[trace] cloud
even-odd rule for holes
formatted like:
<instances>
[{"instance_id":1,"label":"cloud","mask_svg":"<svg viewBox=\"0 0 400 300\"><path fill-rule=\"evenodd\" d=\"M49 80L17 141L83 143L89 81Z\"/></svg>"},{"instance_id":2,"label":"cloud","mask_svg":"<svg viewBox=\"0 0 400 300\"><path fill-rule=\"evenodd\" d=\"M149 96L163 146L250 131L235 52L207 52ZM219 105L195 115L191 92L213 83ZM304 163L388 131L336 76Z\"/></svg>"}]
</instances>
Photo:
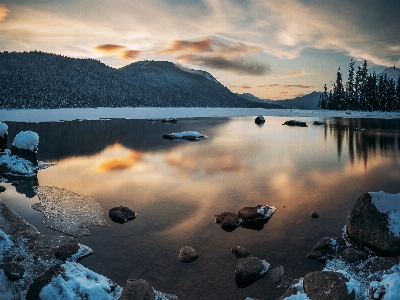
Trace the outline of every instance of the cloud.
<instances>
[{"instance_id":1,"label":"cloud","mask_svg":"<svg viewBox=\"0 0 400 300\"><path fill-rule=\"evenodd\" d=\"M248 58L228 58L221 56L208 56L188 54L184 54L176 58L181 62L184 62L205 67L221 70L233 72L238 74L251 75L263 75L267 74L271 72L270 66L267 64L262 62L258 62Z\"/></svg>"},{"instance_id":2,"label":"cloud","mask_svg":"<svg viewBox=\"0 0 400 300\"><path fill-rule=\"evenodd\" d=\"M251 89L251 86L243 84L238 86L237 87L237 88L244 89Z\"/></svg>"},{"instance_id":3,"label":"cloud","mask_svg":"<svg viewBox=\"0 0 400 300\"><path fill-rule=\"evenodd\" d=\"M141 51L135 50L125 50L127 51L123 51L120 55L120 58L124 60L130 60L135 59L140 55Z\"/></svg>"},{"instance_id":4,"label":"cloud","mask_svg":"<svg viewBox=\"0 0 400 300\"><path fill-rule=\"evenodd\" d=\"M127 48L124 46L112 44L103 44L98 46L97 46L93 49L95 50L102 53L109 54L113 54L118 53Z\"/></svg>"},{"instance_id":5,"label":"cloud","mask_svg":"<svg viewBox=\"0 0 400 300\"><path fill-rule=\"evenodd\" d=\"M1 4L0 5L0 21L6 20L5 19L7 16L8 12L10 12L10 11L5 5Z\"/></svg>"},{"instance_id":6,"label":"cloud","mask_svg":"<svg viewBox=\"0 0 400 300\"><path fill-rule=\"evenodd\" d=\"M202 40L195 41L191 41L175 40L171 41L167 47L157 52L159 54L168 54L175 53L183 51L195 52L200 53L209 52L213 52L212 45L214 40L210 39L200 39Z\"/></svg>"},{"instance_id":7,"label":"cloud","mask_svg":"<svg viewBox=\"0 0 400 300\"><path fill-rule=\"evenodd\" d=\"M102 162L99 165L99 170L103 172L114 171L119 170L123 170L131 168L137 164L140 160L142 156L142 153L136 151L132 151L124 157L112 158Z\"/></svg>"},{"instance_id":8,"label":"cloud","mask_svg":"<svg viewBox=\"0 0 400 300\"><path fill-rule=\"evenodd\" d=\"M300 75L304 73L301 71L292 71L290 72L285 72L284 76L285 75L292 76Z\"/></svg>"},{"instance_id":9,"label":"cloud","mask_svg":"<svg viewBox=\"0 0 400 300\"><path fill-rule=\"evenodd\" d=\"M257 87L269 88L274 87L278 87L284 89L294 88L309 89L314 88L314 86L303 85L293 84L283 84L285 85L279 84L263 84L265 85L260 85Z\"/></svg>"}]
</instances>

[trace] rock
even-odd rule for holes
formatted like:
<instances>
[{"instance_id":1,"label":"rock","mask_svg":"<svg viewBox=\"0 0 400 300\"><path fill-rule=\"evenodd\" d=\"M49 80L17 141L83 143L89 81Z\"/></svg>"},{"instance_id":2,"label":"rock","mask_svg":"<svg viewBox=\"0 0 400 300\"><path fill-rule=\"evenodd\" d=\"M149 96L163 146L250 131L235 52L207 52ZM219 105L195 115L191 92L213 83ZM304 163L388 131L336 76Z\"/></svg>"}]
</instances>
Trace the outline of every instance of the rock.
<instances>
[{"instance_id":1,"label":"rock","mask_svg":"<svg viewBox=\"0 0 400 300\"><path fill-rule=\"evenodd\" d=\"M16 281L20 279L24 276L25 271L24 267L14 262L9 262L11 263L6 263L1 266L4 272L8 279L12 281Z\"/></svg>"},{"instance_id":2,"label":"rock","mask_svg":"<svg viewBox=\"0 0 400 300\"><path fill-rule=\"evenodd\" d=\"M284 276L282 279L282 286L287 287L285 286L289 286L289 287L285 293L285 294L278 298L277 300L283 300L293 295L295 295L299 293L301 294L304 293L303 285L302 282L303 278L294 280L288 277ZM285 280L285 285L284 283Z\"/></svg>"},{"instance_id":3,"label":"rock","mask_svg":"<svg viewBox=\"0 0 400 300\"><path fill-rule=\"evenodd\" d=\"M238 213L239 217L244 221L242 222L250 222L264 219L266 220L270 218L275 211L277 209L273 206L263 205L258 205L254 207L245 207L239 210Z\"/></svg>"},{"instance_id":4,"label":"rock","mask_svg":"<svg viewBox=\"0 0 400 300\"><path fill-rule=\"evenodd\" d=\"M1 193L7 190L6 189L4 186L0 186L0 193Z\"/></svg>"},{"instance_id":5,"label":"rock","mask_svg":"<svg viewBox=\"0 0 400 300\"><path fill-rule=\"evenodd\" d=\"M241 246L236 246L231 249L231 250L234 255L238 258L246 258L250 255L250 251L245 248Z\"/></svg>"},{"instance_id":6,"label":"rock","mask_svg":"<svg viewBox=\"0 0 400 300\"><path fill-rule=\"evenodd\" d=\"M375 257L372 259L371 266L371 273L374 273L380 271L384 271L388 270L397 264L400 264L400 260L399 257Z\"/></svg>"},{"instance_id":7,"label":"rock","mask_svg":"<svg viewBox=\"0 0 400 300\"><path fill-rule=\"evenodd\" d=\"M163 138L166 139L171 139L169 140L176 139L195 140L205 139L209 137L206 136L201 134L201 133L194 131L183 131L185 132L167 134L163 135Z\"/></svg>"},{"instance_id":8,"label":"rock","mask_svg":"<svg viewBox=\"0 0 400 300\"><path fill-rule=\"evenodd\" d=\"M394 195L380 192L378 193L366 193L359 197L347 220L346 227L348 236L353 240L374 250L378 255L385 256L395 256L400 255L400 238L399 226L395 219L399 219L400 194ZM393 214L393 220L389 217ZM394 208L390 211L390 207Z\"/></svg>"},{"instance_id":9,"label":"rock","mask_svg":"<svg viewBox=\"0 0 400 300\"><path fill-rule=\"evenodd\" d=\"M113 222L119 223L123 223L127 222L136 218L137 214L133 211L127 207L119 206L120 207L115 207L110 209L109 212L109 216Z\"/></svg>"},{"instance_id":10,"label":"rock","mask_svg":"<svg viewBox=\"0 0 400 300\"><path fill-rule=\"evenodd\" d=\"M277 283L282 280L282 278L284 274L284 266L280 266L275 268L274 269L269 271L268 274L273 283Z\"/></svg>"},{"instance_id":11,"label":"rock","mask_svg":"<svg viewBox=\"0 0 400 300\"><path fill-rule=\"evenodd\" d=\"M307 258L315 260L322 262L324 262L329 258L335 257L336 256L345 249L346 245L344 240L340 237L324 237L315 245L311 252L307 254Z\"/></svg>"},{"instance_id":12,"label":"rock","mask_svg":"<svg viewBox=\"0 0 400 300\"><path fill-rule=\"evenodd\" d=\"M281 285L281 286L286 287L290 286L293 282L293 279L287 276L282 276Z\"/></svg>"},{"instance_id":13,"label":"rock","mask_svg":"<svg viewBox=\"0 0 400 300\"><path fill-rule=\"evenodd\" d=\"M150 284L146 281L142 279L128 279L122 284L123 290L122 294L119 299L120 300L151 300L155 299L155 294Z\"/></svg>"},{"instance_id":14,"label":"rock","mask_svg":"<svg viewBox=\"0 0 400 300\"><path fill-rule=\"evenodd\" d=\"M353 248L345 248L347 249L343 250L342 255L344 259L350 262L354 262L360 260L360 256L358 252Z\"/></svg>"},{"instance_id":15,"label":"rock","mask_svg":"<svg viewBox=\"0 0 400 300\"><path fill-rule=\"evenodd\" d=\"M319 218L319 214L317 212L313 212L310 214L312 218Z\"/></svg>"},{"instance_id":16,"label":"rock","mask_svg":"<svg viewBox=\"0 0 400 300\"><path fill-rule=\"evenodd\" d=\"M179 257L179 261L182 262L188 263L193 261L196 260L199 256L199 255L192 247L188 246L185 246L180 249Z\"/></svg>"},{"instance_id":17,"label":"rock","mask_svg":"<svg viewBox=\"0 0 400 300\"><path fill-rule=\"evenodd\" d=\"M31 285L30 285L26 295L26 300L35 300L40 299L39 295L43 287L49 284L52 278L56 276L62 272L64 270L61 265L58 264L53 266L40 276L36 278L35 278Z\"/></svg>"},{"instance_id":18,"label":"rock","mask_svg":"<svg viewBox=\"0 0 400 300\"><path fill-rule=\"evenodd\" d=\"M225 212L218 215L215 215L215 222L221 226L221 228L227 231L232 231L236 229L242 222L242 221L238 215L230 212Z\"/></svg>"},{"instance_id":19,"label":"rock","mask_svg":"<svg viewBox=\"0 0 400 300\"><path fill-rule=\"evenodd\" d=\"M261 124L265 123L265 120L263 116L261 115L257 116L257 118L255 120L256 125L257 124Z\"/></svg>"},{"instance_id":20,"label":"rock","mask_svg":"<svg viewBox=\"0 0 400 300\"><path fill-rule=\"evenodd\" d=\"M303 283L304 291L310 299L333 300L350 300L355 299L355 292L354 290L349 294L346 283L349 281L343 274L336 272L317 271L309 273L304 277Z\"/></svg>"},{"instance_id":21,"label":"rock","mask_svg":"<svg viewBox=\"0 0 400 300\"><path fill-rule=\"evenodd\" d=\"M248 257L239 259L235 271L235 279L237 283L242 284L252 283L253 282L264 275L268 271L269 265L265 260L261 260L256 257Z\"/></svg>"},{"instance_id":22,"label":"rock","mask_svg":"<svg viewBox=\"0 0 400 300\"><path fill-rule=\"evenodd\" d=\"M54 252L54 256L58 259L65 261L69 258L76 254L79 251L80 247L78 243L70 243L63 245L56 248Z\"/></svg>"}]
</instances>

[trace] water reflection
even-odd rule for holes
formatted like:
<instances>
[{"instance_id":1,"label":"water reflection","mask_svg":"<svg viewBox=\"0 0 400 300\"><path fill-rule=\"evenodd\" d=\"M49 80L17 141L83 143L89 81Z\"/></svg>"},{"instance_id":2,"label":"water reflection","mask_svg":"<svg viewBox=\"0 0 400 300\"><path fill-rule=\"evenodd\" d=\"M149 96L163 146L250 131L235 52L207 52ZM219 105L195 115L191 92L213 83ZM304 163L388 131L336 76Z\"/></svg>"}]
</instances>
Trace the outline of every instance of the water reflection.
<instances>
[{"instance_id":1,"label":"water reflection","mask_svg":"<svg viewBox=\"0 0 400 300\"><path fill-rule=\"evenodd\" d=\"M284 264L286 275L293 278L304 276L309 271L322 269L322 265L306 259L306 255L321 237L340 235L347 216L358 197L366 191L383 191L399 194L399 126L397 120L381 120L326 119L326 126L312 126L313 118L302 118L310 127L290 127L281 125L286 119L275 117L267 119L263 126L254 125L254 118L180 120L177 124L150 123L142 120L95 121L45 124L17 124L11 124L10 136L15 136L16 131L29 129L39 133L40 139L38 157L42 160L56 161L57 165L38 172L39 185L60 187L94 198L106 211L115 206L127 206L139 214L133 223L113 224L108 228L94 228L91 236L82 238L82 242L93 248L95 254L81 261L84 265L120 283L130 276L138 276L149 281L157 290L176 294L183 299L241 299L248 297L275 299L283 293L266 277L243 289L239 289L234 282L234 271L237 260L229 250L234 246L240 245L250 250L252 255L268 261L272 269ZM242 207L259 205L274 205L278 209L268 222L250 230L241 226L232 232L224 232L214 221L214 216L225 211L237 212ZM163 139L161 135L186 130L195 130L210 137L197 143ZM177 259L180 248L185 245L193 246L200 254L200 258L190 264L180 264ZM59 138L65 139L61 143L66 147L61 154L55 153ZM321 217L313 220L309 214L316 210ZM367 130L353 132L355 126Z\"/></svg>"}]
</instances>

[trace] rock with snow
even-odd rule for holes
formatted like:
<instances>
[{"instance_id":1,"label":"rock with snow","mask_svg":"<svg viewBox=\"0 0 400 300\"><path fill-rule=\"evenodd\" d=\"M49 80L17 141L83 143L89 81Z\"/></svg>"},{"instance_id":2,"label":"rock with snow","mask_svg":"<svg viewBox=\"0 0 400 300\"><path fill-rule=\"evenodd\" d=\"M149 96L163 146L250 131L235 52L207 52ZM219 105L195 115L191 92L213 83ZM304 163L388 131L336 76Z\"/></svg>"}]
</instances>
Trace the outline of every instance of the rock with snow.
<instances>
[{"instance_id":1,"label":"rock with snow","mask_svg":"<svg viewBox=\"0 0 400 300\"><path fill-rule=\"evenodd\" d=\"M54 249L54 256L58 259L64 262L67 261L78 261L83 258L92 254L93 254L93 251L88 247L84 245L74 242L70 242L68 243L60 246Z\"/></svg>"},{"instance_id":2,"label":"rock with snow","mask_svg":"<svg viewBox=\"0 0 400 300\"><path fill-rule=\"evenodd\" d=\"M308 273L304 278L303 285L305 294L311 299L338 300L351 300L355 299L355 291L353 290L349 292L347 285L349 281L343 274L336 272L320 271Z\"/></svg>"},{"instance_id":3,"label":"rock with snow","mask_svg":"<svg viewBox=\"0 0 400 300\"><path fill-rule=\"evenodd\" d=\"M28 290L26 300L35 299L97 299L112 300L117 299L121 296L122 288L107 278L88 269L77 263L69 262L61 265L56 265L52 267L41 276L35 279Z\"/></svg>"},{"instance_id":4,"label":"rock with snow","mask_svg":"<svg viewBox=\"0 0 400 300\"><path fill-rule=\"evenodd\" d=\"M270 265L269 263L256 257L248 257L239 259L237 265L235 269L235 279L238 284L248 284L253 282L264 275L267 271Z\"/></svg>"},{"instance_id":5,"label":"rock with snow","mask_svg":"<svg viewBox=\"0 0 400 300\"><path fill-rule=\"evenodd\" d=\"M307 254L307 258L315 260L322 262L324 262L329 258L335 257L337 256L345 249L346 245L344 240L340 237L324 237L315 245L311 252Z\"/></svg>"},{"instance_id":6,"label":"rock with snow","mask_svg":"<svg viewBox=\"0 0 400 300\"><path fill-rule=\"evenodd\" d=\"M155 294L152 287L151 286L148 282L142 279L129 279L124 282L122 286L123 288L122 294L119 300L154 300L155 298Z\"/></svg>"},{"instance_id":7,"label":"rock with snow","mask_svg":"<svg viewBox=\"0 0 400 300\"><path fill-rule=\"evenodd\" d=\"M198 140L205 139L208 137L196 131L183 131L185 132L167 134L162 136L165 139L172 139L170 140L177 139L194 140Z\"/></svg>"},{"instance_id":8,"label":"rock with snow","mask_svg":"<svg viewBox=\"0 0 400 300\"><path fill-rule=\"evenodd\" d=\"M234 213L228 212L224 212L218 215L215 215L215 222L219 225L220 225L222 229L229 232L234 230L239 226L241 225L242 221L242 219L240 219L239 215Z\"/></svg>"},{"instance_id":9,"label":"rock with snow","mask_svg":"<svg viewBox=\"0 0 400 300\"><path fill-rule=\"evenodd\" d=\"M261 124L265 123L265 118L261 115L260 115L256 117L255 122L257 124Z\"/></svg>"},{"instance_id":10,"label":"rock with snow","mask_svg":"<svg viewBox=\"0 0 400 300\"><path fill-rule=\"evenodd\" d=\"M362 195L357 201L348 217L346 227L348 236L353 240L372 249L378 254L382 256L395 256L400 255L400 194L390 194L383 192L370 192Z\"/></svg>"},{"instance_id":11,"label":"rock with snow","mask_svg":"<svg viewBox=\"0 0 400 300\"><path fill-rule=\"evenodd\" d=\"M0 174L7 178L29 178L27 179L33 178L37 176L37 171L41 168L39 167L36 160L36 166L30 161L26 159L20 157L16 155L12 155L10 150L6 149L0 156Z\"/></svg>"},{"instance_id":12,"label":"rock with snow","mask_svg":"<svg viewBox=\"0 0 400 300\"><path fill-rule=\"evenodd\" d=\"M268 220L276 210L277 209L273 206L265 205L258 205L254 207L245 207L241 209L238 211L238 215L243 221L244 222L251 222L261 220Z\"/></svg>"},{"instance_id":13,"label":"rock with snow","mask_svg":"<svg viewBox=\"0 0 400 300\"><path fill-rule=\"evenodd\" d=\"M195 260L199 257L199 255L196 250L189 246L185 246L181 248L179 254L179 261L182 262L187 263L191 262Z\"/></svg>"},{"instance_id":14,"label":"rock with snow","mask_svg":"<svg viewBox=\"0 0 400 300\"><path fill-rule=\"evenodd\" d=\"M304 293L303 282L303 278L292 280L289 278L284 276L282 280L282 282L285 280L286 285L282 284L282 286L288 286L289 286L285 293L280 297L276 300L284 300L288 299L299 300L309 300L309 299Z\"/></svg>"},{"instance_id":15,"label":"rock with snow","mask_svg":"<svg viewBox=\"0 0 400 300\"><path fill-rule=\"evenodd\" d=\"M11 147L11 154L25 159L31 161L34 165L38 164L36 156L37 149L39 142L39 138L38 134L32 131L21 131L15 137Z\"/></svg>"},{"instance_id":16,"label":"rock with snow","mask_svg":"<svg viewBox=\"0 0 400 300\"><path fill-rule=\"evenodd\" d=\"M132 220L136 218L137 214L133 211L127 207L121 206L117 207L115 207L110 209L109 212L109 216L113 222L120 223L122 223L121 224Z\"/></svg>"},{"instance_id":17,"label":"rock with snow","mask_svg":"<svg viewBox=\"0 0 400 300\"><path fill-rule=\"evenodd\" d=\"M231 250L234 255L238 258L246 258L250 255L250 251L245 248L241 246L236 246L231 249Z\"/></svg>"},{"instance_id":18,"label":"rock with snow","mask_svg":"<svg viewBox=\"0 0 400 300\"><path fill-rule=\"evenodd\" d=\"M392 268L393 266L398 265L400 264L400 258L398 257L374 257L371 262L371 273L375 273L381 271L386 271Z\"/></svg>"},{"instance_id":19,"label":"rock with snow","mask_svg":"<svg viewBox=\"0 0 400 300\"><path fill-rule=\"evenodd\" d=\"M161 122L166 123L177 123L177 119L175 118L165 118L161 120Z\"/></svg>"},{"instance_id":20,"label":"rock with snow","mask_svg":"<svg viewBox=\"0 0 400 300\"><path fill-rule=\"evenodd\" d=\"M289 121L285 121L282 125L294 126L303 127L307 127L307 126L306 122L295 120L287 120Z\"/></svg>"}]
</instances>

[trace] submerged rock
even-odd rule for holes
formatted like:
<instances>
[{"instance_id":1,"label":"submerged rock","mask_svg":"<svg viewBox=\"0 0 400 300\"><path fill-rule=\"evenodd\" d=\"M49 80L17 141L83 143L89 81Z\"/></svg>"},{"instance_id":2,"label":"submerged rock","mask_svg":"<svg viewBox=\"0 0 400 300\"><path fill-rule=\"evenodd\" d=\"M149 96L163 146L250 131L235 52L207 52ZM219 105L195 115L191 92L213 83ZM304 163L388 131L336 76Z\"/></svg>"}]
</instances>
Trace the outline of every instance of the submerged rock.
<instances>
[{"instance_id":1,"label":"submerged rock","mask_svg":"<svg viewBox=\"0 0 400 300\"><path fill-rule=\"evenodd\" d=\"M236 229L242 222L238 214L236 214L229 212L225 212L218 215L215 215L215 222L220 225L223 230L227 231L232 231Z\"/></svg>"},{"instance_id":2,"label":"submerged rock","mask_svg":"<svg viewBox=\"0 0 400 300\"><path fill-rule=\"evenodd\" d=\"M235 279L238 284L247 284L253 282L264 275L267 271L270 265L269 263L256 257L248 257L239 259L237 265L235 269Z\"/></svg>"},{"instance_id":3,"label":"submerged rock","mask_svg":"<svg viewBox=\"0 0 400 300\"><path fill-rule=\"evenodd\" d=\"M360 196L347 219L346 228L348 236L353 240L372 249L378 254L382 256L395 256L400 255L400 194L390 194L382 192L376 193L366 193Z\"/></svg>"},{"instance_id":4,"label":"submerged rock","mask_svg":"<svg viewBox=\"0 0 400 300\"><path fill-rule=\"evenodd\" d=\"M187 263L191 262L195 260L199 257L199 255L192 247L188 246L185 246L180 249L179 257L179 261L182 262Z\"/></svg>"},{"instance_id":5,"label":"submerged rock","mask_svg":"<svg viewBox=\"0 0 400 300\"><path fill-rule=\"evenodd\" d=\"M268 274L270 278L273 283L277 283L281 281L283 277L284 273L284 266L279 266L269 271Z\"/></svg>"},{"instance_id":6,"label":"submerged rock","mask_svg":"<svg viewBox=\"0 0 400 300\"><path fill-rule=\"evenodd\" d=\"M127 222L136 218L137 214L133 211L127 207L119 206L120 207L115 207L110 209L109 211L109 215L112 221L118 223L123 223Z\"/></svg>"},{"instance_id":7,"label":"submerged rock","mask_svg":"<svg viewBox=\"0 0 400 300\"><path fill-rule=\"evenodd\" d=\"M238 258L246 258L250 255L250 251L245 248L241 246L236 246L231 249L231 250L234 255Z\"/></svg>"}]
</instances>

